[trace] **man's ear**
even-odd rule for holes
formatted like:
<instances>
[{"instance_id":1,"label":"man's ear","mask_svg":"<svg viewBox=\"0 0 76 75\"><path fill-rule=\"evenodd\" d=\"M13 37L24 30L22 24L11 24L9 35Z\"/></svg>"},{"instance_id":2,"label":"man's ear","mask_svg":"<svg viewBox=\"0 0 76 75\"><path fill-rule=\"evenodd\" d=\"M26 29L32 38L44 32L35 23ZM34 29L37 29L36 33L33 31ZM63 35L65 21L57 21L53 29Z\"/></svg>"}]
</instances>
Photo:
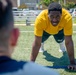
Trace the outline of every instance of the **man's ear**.
<instances>
[{"instance_id":1,"label":"man's ear","mask_svg":"<svg viewBox=\"0 0 76 75\"><path fill-rule=\"evenodd\" d=\"M14 28L12 33L12 37L11 42L12 40L11 44L12 46L16 46L19 35L19 29L18 28Z\"/></svg>"}]
</instances>

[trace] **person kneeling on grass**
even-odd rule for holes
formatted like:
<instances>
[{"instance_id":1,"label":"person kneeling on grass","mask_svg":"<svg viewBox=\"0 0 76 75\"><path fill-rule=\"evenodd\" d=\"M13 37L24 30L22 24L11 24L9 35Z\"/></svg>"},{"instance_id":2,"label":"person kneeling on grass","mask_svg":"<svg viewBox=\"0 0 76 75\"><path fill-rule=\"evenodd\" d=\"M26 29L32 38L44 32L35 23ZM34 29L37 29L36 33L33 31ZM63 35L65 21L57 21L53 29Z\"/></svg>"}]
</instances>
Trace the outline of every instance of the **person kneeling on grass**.
<instances>
[{"instance_id":1,"label":"person kneeling on grass","mask_svg":"<svg viewBox=\"0 0 76 75\"><path fill-rule=\"evenodd\" d=\"M12 3L10 1L12 0L0 0L0 75L59 75L59 73L57 71L44 67L33 62L22 61L18 61L11 58L11 56L17 43L17 41L19 34L19 30L18 28L14 28L14 23L12 9Z\"/></svg>"},{"instance_id":2,"label":"person kneeling on grass","mask_svg":"<svg viewBox=\"0 0 76 75\"><path fill-rule=\"evenodd\" d=\"M43 10L37 17L35 22L34 31L35 37L32 47L31 57L30 59L31 61L35 61L37 56L39 52L40 46L42 50L44 50L43 45L44 41L46 41L50 35L53 35L55 40L56 40L56 42L60 45L60 49L59 50L63 52L65 52L67 49L68 57L69 55L69 60L71 65L75 65L72 67L76 66L75 64L74 51L74 47L72 37L73 30L72 27L73 29L72 21L72 17L71 15L66 9L62 8L62 6L60 4L56 3L51 3L48 8L48 9ZM64 39L65 41L65 46L64 43ZM65 51L65 47L66 45L66 49Z\"/></svg>"}]
</instances>

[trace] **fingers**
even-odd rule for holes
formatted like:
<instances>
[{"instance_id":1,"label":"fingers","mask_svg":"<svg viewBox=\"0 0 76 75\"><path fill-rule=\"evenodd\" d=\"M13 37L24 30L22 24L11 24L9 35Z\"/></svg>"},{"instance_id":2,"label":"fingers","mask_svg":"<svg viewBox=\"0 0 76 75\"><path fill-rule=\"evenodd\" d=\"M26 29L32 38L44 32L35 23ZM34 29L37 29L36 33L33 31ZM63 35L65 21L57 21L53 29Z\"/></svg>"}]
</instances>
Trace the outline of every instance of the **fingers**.
<instances>
[{"instance_id":1,"label":"fingers","mask_svg":"<svg viewBox=\"0 0 76 75\"><path fill-rule=\"evenodd\" d=\"M76 71L76 65L72 65L68 66L68 69L72 71Z\"/></svg>"}]
</instances>

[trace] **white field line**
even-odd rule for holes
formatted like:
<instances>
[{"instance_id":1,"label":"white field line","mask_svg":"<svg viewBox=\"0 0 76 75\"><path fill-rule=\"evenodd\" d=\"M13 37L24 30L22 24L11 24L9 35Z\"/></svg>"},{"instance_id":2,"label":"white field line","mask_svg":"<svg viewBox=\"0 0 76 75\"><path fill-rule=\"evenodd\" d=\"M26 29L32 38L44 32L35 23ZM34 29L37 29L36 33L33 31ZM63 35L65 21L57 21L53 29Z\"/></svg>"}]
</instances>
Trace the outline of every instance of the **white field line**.
<instances>
[{"instance_id":1,"label":"white field line","mask_svg":"<svg viewBox=\"0 0 76 75\"><path fill-rule=\"evenodd\" d=\"M21 26L26 26L26 24L16 24L14 25ZM73 26L76 26L76 24L73 24ZM31 26L35 24L30 24Z\"/></svg>"},{"instance_id":2,"label":"white field line","mask_svg":"<svg viewBox=\"0 0 76 75\"><path fill-rule=\"evenodd\" d=\"M35 32L33 31L19 31L22 32L26 32L24 33L29 32ZM76 33L76 31L73 31L73 33Z\"/></svg>"},{"instance_id":3,"label":"white field line","mask_svg":"<svg viewBox=\"0 0 76 75\"><path fill-rule=\"evenodd\" d=\"M31 47L29 48L23 48L26 49L31 49Z\"/></svg>"},{"instance_id":4,"label":"white field line","mask_svg":"<svg viewBox=\"0 0 76 75\"><path fill-rule=\"evenodd\" d=\"M76 24L74 24L72 25L76 26Z\"/></svg>"},{"instance_id":5,"label":"white field line","mask_svg":"<svg viewBox=\"0 0 76 75\"><path fill-rule=\"evenodd\" d=\"M33 31L19 31L22 32L35 32Z\"/></svg>"},{"instance_id":6,"label":"white field line","mask_svg":"<svg viewBox=\"0 0 76 75\"><path fill-rule=\"evenodd\" d=\"M15 26L26 26L26 24L15 24ZM30 24L31 27L33 25L34 27L34 24Z\"/></svg>"},{"instance_id":7,"label":"white field line","mask_svg":"<svg viewBox=\"0 0 76 75\"><path fill-rule=\"evenodd\" d=\"M76 31L73 31L73 33L76 33Z\"/></svg>"}]
</instances>

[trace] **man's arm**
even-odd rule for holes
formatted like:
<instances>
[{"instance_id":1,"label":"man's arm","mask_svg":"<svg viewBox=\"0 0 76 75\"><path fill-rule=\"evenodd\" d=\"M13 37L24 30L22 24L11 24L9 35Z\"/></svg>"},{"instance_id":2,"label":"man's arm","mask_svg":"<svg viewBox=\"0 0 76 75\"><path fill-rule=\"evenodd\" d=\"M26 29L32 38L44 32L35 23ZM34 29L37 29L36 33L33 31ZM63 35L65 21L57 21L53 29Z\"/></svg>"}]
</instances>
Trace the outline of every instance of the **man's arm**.
<instances>
[{"instance_id":1,"label":"man's arm","mask_svg":"<svg viewBox=\"0 0 76 75\"><path fill-rule=\"evenodd\" d=\"M70 62L70 64L75 64L74 51L74 47L73 42L71 34L70 36L65 36L65 43L68 54Z\"/></svg>"},{"instance_id":2,"label":"man's arm","mask_svg":"<svg viewBox=\"0 0 76 75\"><path fill-rule=\"evenodd\" d=\"M32 46L32 50L31 57L31 61L35 61L37 56L38 55L41 44L42 37L35 36L35 39Z\"/></svg>"}]
</instances>

